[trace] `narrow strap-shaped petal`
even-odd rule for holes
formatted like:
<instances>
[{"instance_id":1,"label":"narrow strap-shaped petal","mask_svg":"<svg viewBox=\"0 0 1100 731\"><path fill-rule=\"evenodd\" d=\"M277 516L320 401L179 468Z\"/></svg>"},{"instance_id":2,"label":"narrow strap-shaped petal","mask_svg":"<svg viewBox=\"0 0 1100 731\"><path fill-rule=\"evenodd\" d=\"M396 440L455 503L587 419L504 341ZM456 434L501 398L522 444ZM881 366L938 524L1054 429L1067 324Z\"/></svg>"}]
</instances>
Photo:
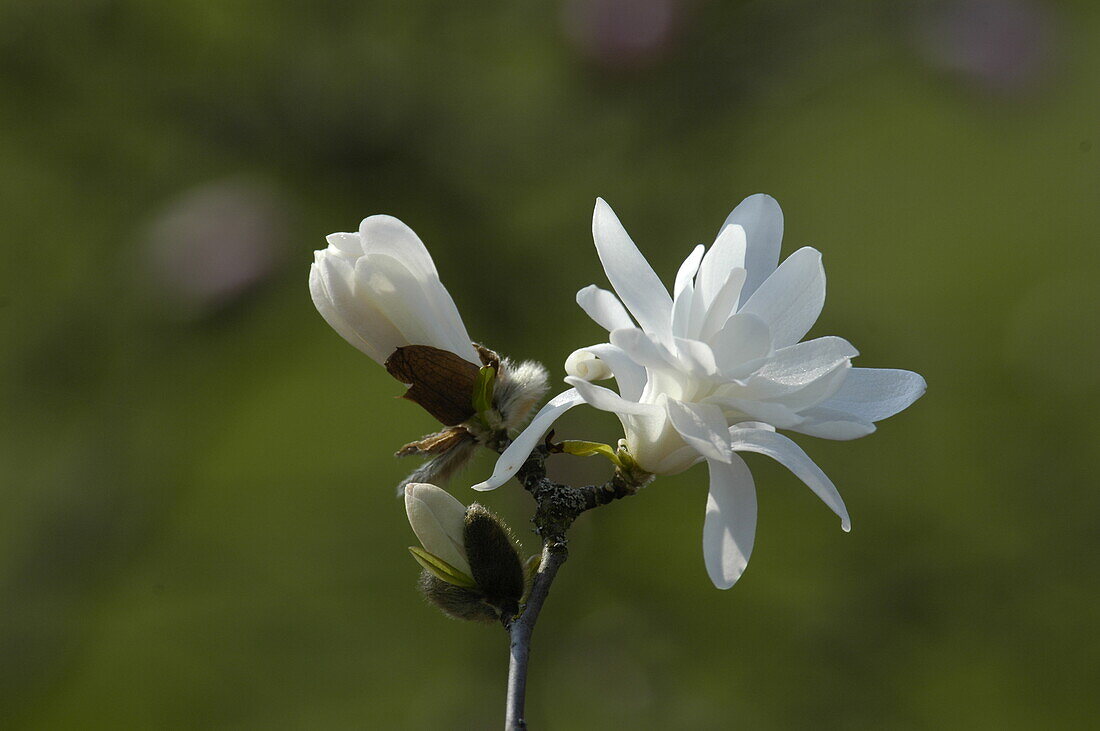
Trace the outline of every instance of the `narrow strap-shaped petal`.
<instances>
[{"instance_id":1,"label":"narrow strap-shaped petal","mask_svg":"<svg viewBox=\"0 0 1100 731\"><path fill-rule=\"evenodd\" d=\"M618 386L619 394L628 401L637 401L640 397L646 382L646 373L644 368L629 357L620 347L607 343L602 343L583 348L597 357L609 368Z\"/></svg>"},{"instance_id":2,"label":"narrow strap-shaped petal","mask_svg":"<svg viewBox=\"0 0 1100 731\"><path fill-rule=\"evenodd\" d=\"M819 405L802 412L803 422L788 428L793 431L820 438L841 441L846 441L864 437L876 431L876 427L872 422L866 421L847 413L830 409Z\"/></svg>"},{"instance_id":3,"label":"narrow strap-shaped petal","mask_svg":"<svg viewBox=\"0 0 1100 731\"><path fill-rule=\"evenodd\" d=\"M485 491L492 490L504 484L514 475L527 459L540 440L558 418L568 410L585 401L575 389L568 389L550 400L535 416L530 423L523 431L505 450L497 461L493 473L490 478L473 486L474 490Z\"/></svg>"},{"instance_id":4,"label":"narrow strap-shaped petal","mask_svg":"<svg viewBox=\"0 0 1100 731\"><path fill-rule=\"evenodd\" d=\"M844 339L836 336L827 336L779 348L757 373L759 377L777 384L795 387L802 387L831 371L838 365L858 355L858 350L850 343Z\"/></svg>"},{"instance_id":5,"label":"narrow strap-shaped petal","mask_svg":"<svg viewBox=\"0 0 1100 731\"><path fill-rule=\"evenodd\" d=\"M817 406L836 393L842 385L851 369L850 363L845 359L830 371L815 380L803 386L793 388L774 397L774 401L781 403L794 411L802 413L809 409Z\"/></svg>"},{"instance_id":6,"label":"narrow strap-shaped petal","mask_svg":"<svg viewBox=\"0 0 1100 731\"><path fill-rule=\"evenodd\" d=\"M693 283L689 280L682 288L678 288L673 302L672 313L672 334L676 337L687 337L690 331L696 303L696 293Z\"/></svg>"},{"instance_id":7,"label":"narrow strap-shaped petal","mask_svg":"<svg viewBox=\"0 0 1100 731\"><path fill-rule=\"evenodd\" d=\"M677 358L684 368L693 375L702 378L713 376L717 373L715 355L707 343L697 340L675 337L674 341Z\"/></svg>"},{"instance_id":8,"label":"narrow strap-shaped petal","mask_svg":"<svg viewBox=\"0 0 1100 731\"><path fill-rule=\"evenodd\" d=\"M736 268L730 271L726 280L707 307L698 332L694 337L709 342L713 336L723 328L731 316L736 310L747 272L742 268Z\"/></svg>"},{"instance_id":9,"label":"narrow strap-shaped petal","mask_svg":"<svg viewBox=\"0 0 1100 731\"><path fill-rule=\"evenodd\" d=\"M701 298L704 309L710 306L734 269L744 268L746 249L746 237L744 229L739 225L725 225L703 259L696 280L696 293Z\"/></svg>"},{"instance_id":10,"label":"narrow strap-shaped petal","mask_svg":"<svg viewBox=\"0 0 1100 731\"><path fill-rule=\"evenodd\" d=\"M702 339L700 335L708 315L708 311L696 286L689 282L679 293L673 302L672 317L672 334L675 338Z\"/></svg>"},{"instance_id":11,"label":"narrow strap-shaped petal","mask_svg":"<svg viewBox=\"0 0 1100 731\"><path fill-rule=\"evenodd\" d=\"M618 298L611 292L592 284L578 291L576 297L577 304L598 324L609 332L616 329L635 327L634 323Z\"/></svg>"},{"instance_id":12,"label":"narrow strap-shaped petal","mask_svg":"<svg viewBox=\"0 0 1100 731\"><path fill-rule=\"evenodd\" d=\"M675 280L673 292L674 298L686 287L691 284L699 268L705 252L705 247L701 244L696 246L683 262L677 272Z\"/></svg>"},{"instance_id":13,"label":"narrow strap-shaped petal","mask_svg":"<svg viewBox=\"0 0 1100 731\"><path fill-rule=\"evenodd\" d=\"M638 328L624 328L610 332L611 343L623 351L636 363L642 366L652 368L664 368L677 367L677 362L670 352L662 345L653 341L649 334Z\"/></svg>"},{"instance_id":14,"label":"narrow strap-shaped petal","mask_svg":"<svg viewBox=\"0 0 1100 731\"><path fill-rule=\"evenodd\" d=\"M852 368L839 389L828 399L820 404L822 407L850 414L864 421L875 422L889 417L905 409L924 393L927 386L924 378L916 373L904 370L886 369Z\"/></svg>"},{"instance_id":15,"label":"narrow strap-shaped petal","mask_svg":"<svg viewBox=\"0 0 1100 731\"><path fill-rule=\"evenodd\" d=\"M707 459L727 463L732 459L727 421L720 407L712 404L683 402L668 398L666 405L668 416L673 426L687 444L693 447Z\"/></svg>"},{"instance_id":16,"label":"narrow strap-shaped petal","mask_svg":"<svg viewBox=\"0 0 1100 731\"><path fill-rule=\"evenodd\" d=\"M663 342L667 343L670 337L672 300L668 292L645 258L639 251L608 204L602 199L597 199L593 217L593 235L598 254L608 279L623 303L644 330L653 333Z\"/></svg>"},{"instance_id":17,"label":"narrow strap-shaped petal","mask_svg":"<svg viewBox=\"0 0 1100 731\"><path fill-rule=\"evenodd\" d=\"M710 481L703 535L703 552L708 575L718 589L728 589L736 583L745 570L753 549L757 519L757 500L753 478L745 462L735 454L731 462L708 461Z\"/></svg>"},{"instance_id":18,"label":"narrow strap-shaped petal","mask_svg":"<svg viewBox=\"0 0 1100 731\"><path fill-rule=\"evenodd\" d=\"M733 451L748 451L767 455L786 467L801 480L835 513L840 517L843 531L851 531L851 522L843 500L833 484L825 474L798 445L787 437L772 431L732 427L729 431Z\"/></svg>"},{"instance_id":19,"label":"narrow strap-shaped petal","mask_svg":"<svg viewBox=\"0 0 1100 731\"><path fill-rule=\"evenodd\" d=\"M686 444L667 455L652 467L654 474L662 475L680 472L705 459L694 447Z\"/></svg>"},{"instance_id":20,"label":"narrow strap-shaped petal","mask_svg":"<svg viewBox=\"0 0 1100 731\"><path fill-rule=\"evenodd\" d=\"M816 321L824 305L826 280L820 253L811 247L804 247L791 255L761 284L742 306L740 311L758 315L769 325L776 348L798 343Z\"/></svg>"},{"instance_id":21,"label":"narrow strap-shaped petal","mask_svg":"<svg viewBox=\"0 0 1100 731\"><path fill-rule=\"evenodd\" d=\"M721 407L730 421L741 421L745 420L760 421L777 428L787 429L794 428L805 421L805 417L795 412L781 403L756 400L752 398L739 398L735 396L716 394L703 399L707 403L712 403Z\"/></svg>"},{"instance_id":22,"label":"narrow strap-shaped petal","mask_svg":"<svg viewBox=\"0 0 1100 731\"><path fill-rule=\"evenodd\" d=\"M633 401L628 401L613 391L572 376L567 376L564 380L578 392L586 403L598 409L624 415L652 416L661 412L661 407L651 404L644 404Z\"/></svg>"},{"instance_id":23,"label":"narrow strap-shaped petal","mask_svg":"<svg viewBox=\"0 0 1100 731\"><path fill-rule=\"evenodd\" d=\"M733 224L739 225L745 230L746 246L743 267L749 272L740 295L740 302L744 303L769 276L774 272L779 261L784 224L782 211L777 201L770 196L763 194L755 194L745 199L729 214L720 231Z\"/></svg>"}]
</instances>

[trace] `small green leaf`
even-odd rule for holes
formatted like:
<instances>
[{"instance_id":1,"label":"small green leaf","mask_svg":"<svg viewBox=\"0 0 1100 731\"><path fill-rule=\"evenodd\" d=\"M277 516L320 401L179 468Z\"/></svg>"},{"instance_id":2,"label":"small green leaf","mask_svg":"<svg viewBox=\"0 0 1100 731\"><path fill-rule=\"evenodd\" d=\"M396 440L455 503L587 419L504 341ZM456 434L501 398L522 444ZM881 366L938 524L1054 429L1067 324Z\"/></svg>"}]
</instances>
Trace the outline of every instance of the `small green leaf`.
<instances>
[{"instance_id":1,"label":"small green leaf","mask_svg":"<svg viewBox=\"0 0 1100 731\"><path fill-rule=\"evenodd\" d=\"M492 401L495 384L496 370L491 366L484 366L480 368L473 388L472 403L474 409L480 415L489 412L492 408Z\"/></svg>"},{"instance_id":2,"label":"small green leaf","mask_svg":"<svg viewBox=\"0 0 1100 731\"><path fill-rule=\"evenodd\" d=\"M407 548L413 556L424 569L441 580L454 585L466 588L476 588L477 586L473 579L436 556L419 547L411 546Z\"/></svg>"},{"instance_id":3,"label":"small green leaf","mask_svg":"<svg viewBox=\"0 0 1100 731\"><path fill-rule=\"evenodd\" d=\"M562 449L566 453L578 456L589 456L600 455L605 457L617 466L622 466L619 457L616 453L609 445L601 443L578 440L566 440L561 443Z\"/></svg>"}]
</instances>

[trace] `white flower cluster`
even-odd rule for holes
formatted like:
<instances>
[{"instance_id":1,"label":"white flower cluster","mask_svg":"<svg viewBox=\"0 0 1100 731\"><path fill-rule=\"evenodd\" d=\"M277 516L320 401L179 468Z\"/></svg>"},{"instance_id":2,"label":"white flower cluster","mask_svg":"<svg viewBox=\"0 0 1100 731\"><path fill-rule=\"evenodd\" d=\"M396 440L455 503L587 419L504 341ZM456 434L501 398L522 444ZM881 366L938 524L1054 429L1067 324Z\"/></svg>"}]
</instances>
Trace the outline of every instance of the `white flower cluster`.
<instances>
[{"instance_id":1,"label":"white flower cluster","mask_svg":"<svg viewBox=\"0 0 1100 731\"><path fill-rule=\"evenodd\" d=\"M717 588L730 588L746 569L755 537L757 506L753 477L738 452L761 452L789 468L839 516L844 530L851 529L847 509L833 484L796 443L776 431L785 430L833 440L855 439L875 431L875 423L905 409L926 390L923 377L905 370L852 368L857 350L843 338L831 336L802 341L824 307L825 276L819 251L805 246L779 264L784 217L775 199L755 194L733 209L710 247L696 246L679 268L670 294L603 199L596 202L592 237L614 293L591 285L578 291L577 304L608 333L607 341L576 350L565 361L569 389L550 400L499 459L492 476L474 489L491 490L510 479L560 414L582 403L617 414L624 429L623 447L640 469L655 475L675 474L705 460L711 475L703 538L706 569ZM434 345L478 363L461 320L423 245L411 230L392 217L376 216L364 220L359 234L334 234L314 265L310 284L318 309L339 333L380 363L400 344ZM618 391L594 383L613 378ZM381 237L401 244L371 245Z\"/></svg>"}]
</instances>

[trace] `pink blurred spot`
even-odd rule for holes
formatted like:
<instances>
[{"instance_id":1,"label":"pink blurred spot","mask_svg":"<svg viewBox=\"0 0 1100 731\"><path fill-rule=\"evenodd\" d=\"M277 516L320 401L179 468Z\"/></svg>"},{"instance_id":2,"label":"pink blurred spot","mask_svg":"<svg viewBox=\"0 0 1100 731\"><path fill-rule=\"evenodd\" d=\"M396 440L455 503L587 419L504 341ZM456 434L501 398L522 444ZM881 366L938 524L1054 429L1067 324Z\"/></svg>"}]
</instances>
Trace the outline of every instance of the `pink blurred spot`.
<instances>
[{"instance_id":1,"label":"pink blurred spot","mask_svg":"<svg viewBox=\"0 0 1100 731\"><path fill-rule=\"evenodd\" d=\"M160 296L189 315L202 315L226 305L247 292L272 273L281 256L285 243L285 220L278 200L264 185L244 181L235 180L211 183L185 193L158 216L150 228L147 246L147 268Z\"/></svg>"},{"instance_id":2,"label":"pink blurred spot","mask_svg":"<svg viewBox=\"0 0 1100 731\"><path fill-rule=\"evenodd\" d=\"M1053 23L1049 12L1043 5L1027 0L958 0L934 5L922 15L918 24L918 44L925 57L934 65L959 74L988 90L998 92L1012 92L1026 89L1038 84L1051 62Z\"/></svg>"},{"instance_id":3,"label":"pink blurred spot","mask_svg":"<svg viewBox=\"0 0 1100 731\"><path fill-rule=\"evenodd\" d=\"M639 68L653 66L671 47L682 21L682 3L678 0L567 0L563 9L563 25L568 36L583 53L602 65L615 68Z\"/></svg>"}]
</instances>

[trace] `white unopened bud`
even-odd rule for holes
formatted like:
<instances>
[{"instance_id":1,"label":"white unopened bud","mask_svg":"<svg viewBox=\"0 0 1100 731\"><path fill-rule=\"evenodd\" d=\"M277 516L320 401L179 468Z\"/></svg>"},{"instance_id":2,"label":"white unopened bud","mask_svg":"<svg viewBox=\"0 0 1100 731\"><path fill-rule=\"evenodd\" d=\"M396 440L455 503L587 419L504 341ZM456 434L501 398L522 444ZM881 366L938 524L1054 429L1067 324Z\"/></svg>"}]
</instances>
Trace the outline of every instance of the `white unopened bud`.
<instances>
[{"instance_id":1,"label":"white unopened bud","mask_svg":"<svg viewBox=\"0 0 1100 731\"><path fill-rule=\"evenodd\" d=\"M578 349L568 356L565 363L565 371L570 375L587 381L602 380L612 377L612 372L608 366L593 353L584 349Z\"/></svg>"},{"instance_id":2,"label":"white unopened bud","mask_svg":"<svg viewBox=\"0 0 1100 731\"><path fill-rule=\"evenodd\" d=\"M431 256L415 232L398 219L383 214L364 218L357 233L334 233L327 237L328 248L316 252L309 279L311 295L319 312L332 327L351 344L382 365L398 347L410 345L430 346L450 352L478 367L481 363L451 296L442 284Z\"/></svg>"},{"instance_id":3,"label":"white unopened bud","mask_svg":"<svg viewBox=\"0 0 1100 731\"><path fill-rule=\"evenodd\" d=\"M464 545L464 532L466 507L447 492L433 485L425 483L411 483L405 486L405 504L410 525L425 550L468 576L472 574Z\"/></svg>"}]
</instances>

